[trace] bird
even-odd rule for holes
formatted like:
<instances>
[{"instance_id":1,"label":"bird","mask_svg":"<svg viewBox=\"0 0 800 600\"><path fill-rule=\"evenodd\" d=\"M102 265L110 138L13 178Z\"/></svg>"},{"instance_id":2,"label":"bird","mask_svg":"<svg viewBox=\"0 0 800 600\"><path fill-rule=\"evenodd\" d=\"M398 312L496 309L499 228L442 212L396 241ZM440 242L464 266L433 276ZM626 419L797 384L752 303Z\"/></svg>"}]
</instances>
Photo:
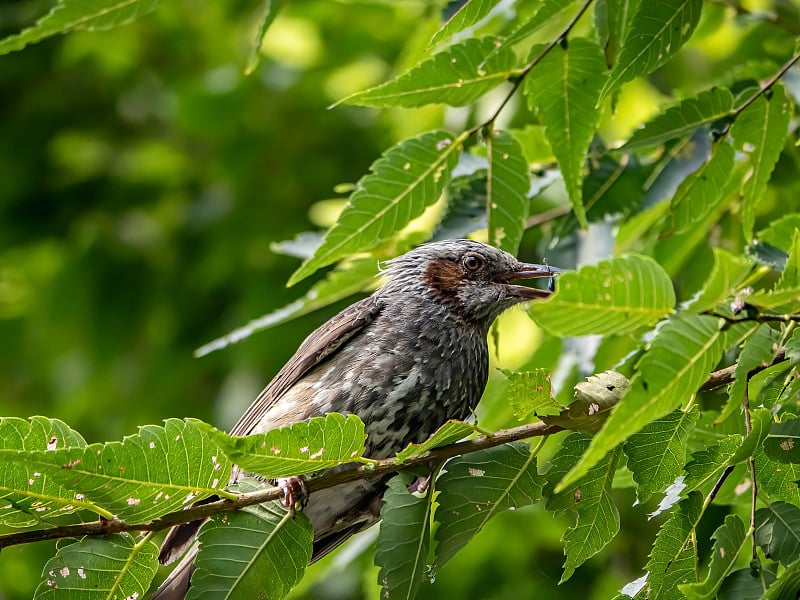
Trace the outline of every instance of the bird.
<instances>
[{"instance_id":1,"label":"bird","mask_svg":"<svg viewBox=\"0 0 800 600\"><path fill-rule=\"evenodd\" d=\"M449 419L466 420L473 412L486 386L489 371L488 332L494 320L505 310L520 303L549 296L552 292L514 283L522 279L551 278L561 270L547 265L524 263L501 249L471 239L431 241L385 263L381 271L384 282L373 294L350 305L311 333L233 427L230 434L240 436L260 433L333 412L358 415L364 423L367 436L365 456L376 459L391 457L410 443L422 443ZM354 481L311 493L303 509L314 530L312 562L329 553L352 535L378 522L388 476ZM180 600L187 594L197 549L196 534L203 521L173 527L162 544L159 559L164 565L185 556L151 598L155 600ZM290 489L286 486L287 506L295 507ZM235 467L231 483L241 475Z\"/></svg>"}]
</instances>

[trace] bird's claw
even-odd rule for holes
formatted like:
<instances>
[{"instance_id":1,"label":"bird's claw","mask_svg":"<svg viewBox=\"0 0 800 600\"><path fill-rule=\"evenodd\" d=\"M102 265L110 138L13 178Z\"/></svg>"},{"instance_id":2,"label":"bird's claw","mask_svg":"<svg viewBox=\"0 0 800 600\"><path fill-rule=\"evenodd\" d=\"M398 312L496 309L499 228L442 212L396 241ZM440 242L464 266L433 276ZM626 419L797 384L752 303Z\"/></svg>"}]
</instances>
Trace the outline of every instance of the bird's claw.
<instances>
[{"instance_id":1,"label":"bird's claw","mask_svg":"<svg viewBox=\"0 0 800 600\"><path fill-rule=\"evenodd\" d=\"M432 476L429 474L426 476L417 476L413 482L408 486L408 491L411 493L417 493L422 494L426 493L431 481Z\"/></svg>"},{"instance_id":2,"label":"bird's claw","mask_svg":"<svg viewBox=\"0 0 800 600\"><path fill-rule=\"evenodd\" d=\"M278 480L278 485L282 490L284 494L282 503L289 511L291 517L294 517L298 508L301 510L305 507L308 501L308 494L304 476L293 476L286 478L282 478Z\"/></svg>"}]
</instances>

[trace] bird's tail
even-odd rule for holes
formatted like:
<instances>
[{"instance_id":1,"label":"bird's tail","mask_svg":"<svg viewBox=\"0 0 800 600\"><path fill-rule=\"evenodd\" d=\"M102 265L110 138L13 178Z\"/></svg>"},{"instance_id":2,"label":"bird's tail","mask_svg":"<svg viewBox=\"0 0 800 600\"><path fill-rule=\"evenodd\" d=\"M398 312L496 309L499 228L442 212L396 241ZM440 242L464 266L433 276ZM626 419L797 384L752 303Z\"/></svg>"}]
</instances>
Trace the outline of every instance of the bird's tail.
<instances>
[{"instance_id":1,"label":"bird's tail","mask_svg":"<svg viewBox=\"0 0 800 600\"><path fill-rule=\"evenodd\" d=\"M150 600L184 600L190 586L190 580L195 568L194 563L199 545L195 541L172 572L150 598Z\"/></svg>"}]
</instances>

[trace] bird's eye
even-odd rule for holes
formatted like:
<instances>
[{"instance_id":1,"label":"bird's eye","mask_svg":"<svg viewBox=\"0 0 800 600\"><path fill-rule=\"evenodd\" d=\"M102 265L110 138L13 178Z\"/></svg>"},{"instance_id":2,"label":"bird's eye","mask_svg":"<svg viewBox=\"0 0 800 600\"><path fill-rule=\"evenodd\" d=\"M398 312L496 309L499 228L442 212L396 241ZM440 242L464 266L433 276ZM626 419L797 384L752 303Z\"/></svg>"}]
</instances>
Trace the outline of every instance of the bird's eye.
<instances>
[{"instance_id":1,"label":"bird's eye","mask_svg":"<svg viewBox=\"0 0 800 600\"><path fill-rule=\"evenodd\" d=\"M483 258L478 255L474 254L467 254L462 260L463 265L466 270L473 273L478 272L484 266L484 262Z\"/></svg>"}]
</instances>

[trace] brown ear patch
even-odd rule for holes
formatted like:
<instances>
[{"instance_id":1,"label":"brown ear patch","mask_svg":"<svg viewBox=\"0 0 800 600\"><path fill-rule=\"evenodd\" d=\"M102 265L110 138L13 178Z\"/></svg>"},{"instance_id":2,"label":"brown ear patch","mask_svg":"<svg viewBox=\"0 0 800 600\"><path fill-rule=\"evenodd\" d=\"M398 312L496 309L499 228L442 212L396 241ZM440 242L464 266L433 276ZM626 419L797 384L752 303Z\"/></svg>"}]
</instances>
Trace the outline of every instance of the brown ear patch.
<instances>
[{"instance_id":1,"label":"brown ear patch","mask_svg":"<svg viewBox=\"0 0 800 600\"><path fill-rule=\"evenodd\" d=\"M423 276L428 285L432 288L440 299L446 302L456 302L458 290L462 282L462 270L458 264L450 260L441 258L430 261L424 272Z\"/></svg>"}]
</instances>

